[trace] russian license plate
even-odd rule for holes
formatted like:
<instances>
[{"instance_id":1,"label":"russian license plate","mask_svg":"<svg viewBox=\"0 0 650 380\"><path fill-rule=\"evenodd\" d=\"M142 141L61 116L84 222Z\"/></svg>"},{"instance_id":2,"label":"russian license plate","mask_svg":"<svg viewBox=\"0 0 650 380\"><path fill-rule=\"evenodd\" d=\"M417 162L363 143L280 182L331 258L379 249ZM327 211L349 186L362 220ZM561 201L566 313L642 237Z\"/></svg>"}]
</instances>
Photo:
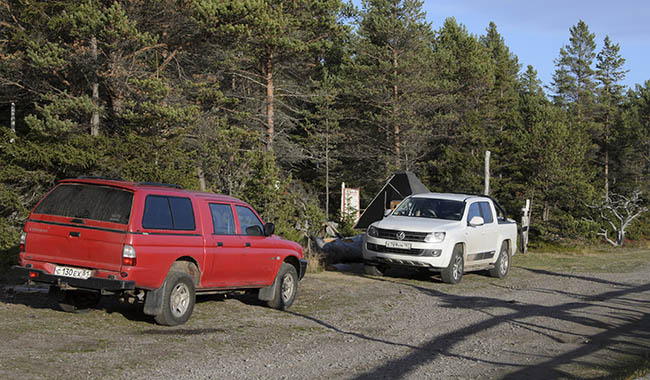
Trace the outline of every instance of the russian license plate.
<instances>
[{"instance_id":1,"label":"russian license plate","mask_svg":"<svg viewBox=\"0 0 650 380\"><path fill-rule=\"evenodd\" d=\"M387 248L409 249L411 249L411 243L399 241L386 241L385 245L386 245Z\"/></svg>"},{"instance_id":2,"label":"russian license plate","mask_svg":"<svg viewBox=\"0 0 650 380\"><path fill-rule=\"evenodd\" d=\"M84 279L88 279L92 274L91 270L70 267L60 266L56 266L55 269L54 274L60 276L75 278Z\"/></svg>"}]
</instances>

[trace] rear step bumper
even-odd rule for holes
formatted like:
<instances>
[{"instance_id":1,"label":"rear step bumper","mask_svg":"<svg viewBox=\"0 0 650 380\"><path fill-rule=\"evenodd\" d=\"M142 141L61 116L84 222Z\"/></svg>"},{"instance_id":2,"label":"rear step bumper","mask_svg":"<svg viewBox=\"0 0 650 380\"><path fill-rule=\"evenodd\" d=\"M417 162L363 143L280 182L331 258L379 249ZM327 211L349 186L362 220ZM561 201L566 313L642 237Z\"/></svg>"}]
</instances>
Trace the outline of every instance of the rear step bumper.
<instances>
[{"instance_id":1,"label":"rear step bumper","mask_svg":"<svg viewBox=\"0 0 650 380\"><path fill-rule=\"evenodd\" d=\"M116 291L133 290L135 287L135 281L127 281L93 277L86 279L80 279L53 275L39 269L31 269L20 266L13 266L12 269L16 272L20 274L21 278L34 282L55 285L62 287L70 287L82 289Z\"/></svg>"}]
</instances>

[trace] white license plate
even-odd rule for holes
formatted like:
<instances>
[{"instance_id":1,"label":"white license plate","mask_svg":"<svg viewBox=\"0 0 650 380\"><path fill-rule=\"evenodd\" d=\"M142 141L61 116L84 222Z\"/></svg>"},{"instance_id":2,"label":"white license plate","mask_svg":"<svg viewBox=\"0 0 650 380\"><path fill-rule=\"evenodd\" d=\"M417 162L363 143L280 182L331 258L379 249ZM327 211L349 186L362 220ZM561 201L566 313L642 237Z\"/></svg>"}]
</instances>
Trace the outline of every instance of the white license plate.
<instances>
[{"instance_id":1,"label":"white license plate","mask_svg":"<svg viewBox=\"0 0 650 380\"><path fill-rule=\"evenodd\" d=\"M69 267L60 266L56 266L55 269L54 274L60 276L75 278L84 279L88 279L92 274L91 270Z\"/></svg>"},{"instance_id":2,"label":"white license plate","mask_svg":"<svg viewBox=\"0 0 650 380\"><path fill-rule=\"evenodd\" d=\"M409 249L411 249L411 243L399 241L386 241L385 245L386 245L387 248Z\"/></svg>"}]
</instances>

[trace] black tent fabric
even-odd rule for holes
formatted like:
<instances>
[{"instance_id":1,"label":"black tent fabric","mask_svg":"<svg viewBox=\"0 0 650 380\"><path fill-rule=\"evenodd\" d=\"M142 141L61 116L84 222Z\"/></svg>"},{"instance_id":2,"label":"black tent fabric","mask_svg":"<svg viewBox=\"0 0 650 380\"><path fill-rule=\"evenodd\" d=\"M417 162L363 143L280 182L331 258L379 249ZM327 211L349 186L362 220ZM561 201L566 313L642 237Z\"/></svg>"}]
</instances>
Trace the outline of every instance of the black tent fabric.
<instances>
[{"instance_id":1,"label":"black tent fabric","mask_svg":"<svg viewBox=\"0 0 650 380\"><path fill-rule=\"evenodd\" d=\"M400 201L412 194L425 193L429 192L428 188L411 172L396 172L389 180L364 211L354 228L365 229L372 223L383 218L385 210L391 208L391 201Z\"/></svg>"}]
</instances>

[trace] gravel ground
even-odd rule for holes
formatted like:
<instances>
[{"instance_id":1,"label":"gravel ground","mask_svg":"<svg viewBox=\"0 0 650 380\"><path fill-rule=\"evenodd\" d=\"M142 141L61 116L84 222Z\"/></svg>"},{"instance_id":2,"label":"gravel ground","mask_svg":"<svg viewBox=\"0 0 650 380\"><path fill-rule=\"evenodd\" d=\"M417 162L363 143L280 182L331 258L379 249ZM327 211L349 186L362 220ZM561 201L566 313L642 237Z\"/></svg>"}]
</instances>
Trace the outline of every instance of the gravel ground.
<instances>
[{"instance_id":1,"label":"gravel ground","mask_svg":"<svg viewBox=\"0 0 650 380\"><path fill-rule=\"evenodd\" d=\"M0 378L7 379L288 379L508 379L608 378L624 361L650 354L650 285L649 266L638 268L633 273L599 274L556 273L519 267L516 260L508 278L499 281L482 274L466 274L461 284L453 286L441 283L438 277L394 270L385 277L362 276L359 266L343 267L341 271L308 275L300 284L299 296L289 312L279 312L263 306L250 295L199 296L193 316L187 324L173 328L158 326L137 307L103 299L97 309L85 314L64 314L38 289L4 285L0 295Z\"/></svg>"}]
</instances>

